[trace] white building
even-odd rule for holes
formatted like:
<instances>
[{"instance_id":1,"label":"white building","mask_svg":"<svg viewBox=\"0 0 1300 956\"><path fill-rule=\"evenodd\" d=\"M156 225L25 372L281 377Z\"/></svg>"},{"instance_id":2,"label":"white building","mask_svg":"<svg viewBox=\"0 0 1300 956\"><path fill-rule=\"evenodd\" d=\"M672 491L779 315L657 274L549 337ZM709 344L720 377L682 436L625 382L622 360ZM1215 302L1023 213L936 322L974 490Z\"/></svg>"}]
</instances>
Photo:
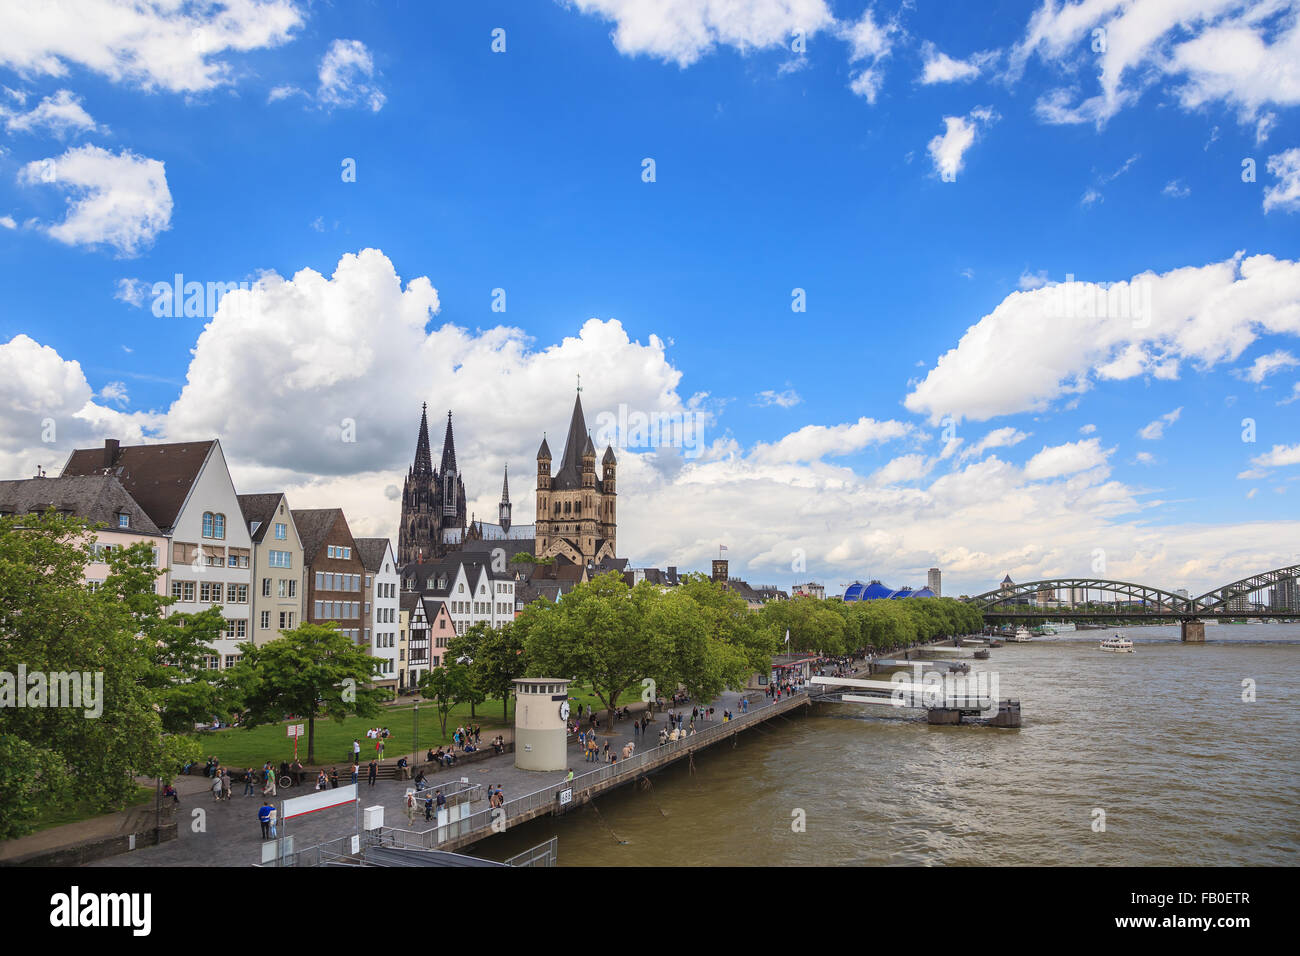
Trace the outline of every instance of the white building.
<instances>
[{"instance_id":1,"label":"white building","mask_svg":"<svg viewBox=\"0 0 1300 956\"><path fill-rule=\"evenodd\" d=\"M207 660L210 669L231 667L240 657L237 645L251 640L252 541L218 440L120 447L119 441L109 439L102 449L80 449L73 452L63 470L62 475L113 475L168 539L167 559L170 569L170 593L177 599L168 613L193 613L219 605L228 626Z\"/></svg>"},{"instance_id":2,"label":"white building","mask_svg":"<svg viewBox=\"0 0 1300 956\"><path fill-rule=\"evenodd\" d=\"M370 647L369 654L382 660L380 675L376 682L381 686L398 686L400 663L399 659L400 601L400 581L394 548L388 538L356 538L356 545L365 569L364 590L364 638Z\"/></svg>"},{"instance_id":3,"label":"white building","mask_svg":"<svg viewBox=\"0 0 1300 956\"><path fill-rule=\"evenodd\" d=\"M514 574L508 571L492 571L490 556L469 556L454 553L439 562L408 566L404 571L403 588L418 592L427 598L435 598L445 603L456 634L461 636L472 624L485 623L495 628L514 620L516 611L515 594L516 582Z\"/></svg>"}]
</instances>

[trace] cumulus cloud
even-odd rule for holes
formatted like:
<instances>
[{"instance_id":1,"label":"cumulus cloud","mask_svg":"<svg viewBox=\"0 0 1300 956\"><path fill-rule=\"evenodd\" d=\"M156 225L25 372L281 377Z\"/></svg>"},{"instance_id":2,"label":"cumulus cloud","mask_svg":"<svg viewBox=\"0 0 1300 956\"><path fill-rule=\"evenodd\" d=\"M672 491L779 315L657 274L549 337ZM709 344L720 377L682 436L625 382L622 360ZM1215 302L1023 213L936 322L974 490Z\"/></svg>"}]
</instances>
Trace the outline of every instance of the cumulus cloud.
<instances>
[{"instance_id":1,"label":"cumulus cloud","mask_svg":"<svg viewBox=\"0 0 1300 956\"><path fill-rule=\"evenodd\" d=\"M1079 3L1062 3L1046 0L1029 21L1024 38L1012 50L1010 77L1017 78L1030 57L1036 56L1048 64L1070 73L1095 60L1099 65L1097 91L1089 96L1075 88L1056 89L1039 100L1037 111L1045 122L1092 122L1101 127L1153 85L1163 84L1185 110L1194 110L1208 103L1221 102L1237 110L1242 122L1256 123L1265 107L1300 104L1300 25L1293 11L1287 11L1275 0L1184 0L1175 4L1160 0L1089 0Z\"/></svg>"},{"instance_id":2,"label":"cumulus cloud","mask_svg":"<svg viewBox=\"0 0 1300 956\"><path fill-rule=\"evenodd\" d=\"M318 101L327 106L349 106L362 104L375 112L380 111L387 98L373 82L375 69L372 56L364 44L356 40L335 39L321 61L318 72L319 84L317 96Z\"/></svg>"},{"instance_id":3,"label":"cumulus cloud","mask_svg":"<svg viewBox=\"0 0 1300 956\"><path fill-rule=\"evenodd\" d=\"M1024 473L1027 478L1038 480L1063 477L1101 466L1105 466L1109 452L1101 448L1100 439L1092 438L1055 446L1045 446L1024 465Z\"/></svg>"},{"instance_id":4,"label":"cumulus cloud","mask_svg":"<svg viewBox=\"0 0 1300 956\"><path fill-rule=\"evenodd\" d=\"M987 107L977 107L967 117L953 116L944 117L945 132L934 137L928 144L927 148L937 174L946 181L954 180L963 167L965 154L974 143L979 130L989 125L998 119L996 112Z\"/></svg>"},{"instance_id":5,"label":"cumulus cloud","mask_svg":"<svg viewBox=\"0 0 1300 956\"><path fill-rule=\"evenodd\" d=\"M1287 212L1294 212L1300 209L1300 146L1269 157L1267 163L1267 170L1278 179L1277 183L1265 188L1263 208L1266 213L1275 208Z\"/></svg>"},{"instance_id":6,"label":"cumulus cloud","mask_svg":"<svg viewBox=\"0 0 1300 956\"><path fill-rule=\"evenodd\" d=\"M26 112L9 110L0 105L0 116L9 132L33 132L45 130L59 137L63 137L75 132L95 131L98 126L82 106L80 98L68 90L64 89L43 98L37 106Z\"/></svg>"},{"instance_id":7,"label":"cumulus cloud","mask_svg":"<svg viewBox=\"0 0 1300 956\"><path fill-rule=\"evenodd\" d=\"M756 396L758 406L766 407L774 405L783 408L789 408L799 404L802 400L794 389L779 391L769 389L759 392Z\"/></svg>"},{"instance_id":8,"label":"cumulus cloud","mask_svg":"<svg viewBox=\"0 0 1300 956\"><path fill-rule=\"evenodd\" d=\"M989 432L974 444L962 450L961 455L962 459L977 457L986 451L996 448L1011 447L1025 440L1030 435L1013 427L1004 427Z\"/></svg>"},{"instance_id":9,"label":"cumulus cloud","mask_svg":"<svg viewBox=\"0 0 1300 956\"><path fill-rule=\"evenodd\" d=\"M89 144L66 151L61 157L30 162L19 174L19 182L29 185L51 185L67 194L68 214L62 222L42 227L52 238L70 245L106 245L115 247L122 256L134 256L152 244L157 235L170 227L172 200L162 162L124 150L117 154Z\"/></svg>"},{"instance_id":10,"label":"cumulus cloud","mask_svg":"<svg viewBox=\"0 0 1300 956\"><path fill-rule=\"evenodd\" d=\"M1249 368L1235 372L1238 377L1258 385L1268 376L1276 372L1295 367L1300 365L1300 360L1287 351L1279 349L1264 355L1258 356Z\"/></svg>"},{"instance_id":11,"label":"cumulus cloud","mask_svg":"<svg viewBox=\"0 0 1300 956\"><path fill-rule=\"evenodd\" d=\"M824 0L569 0L570 5L583 13L597 16L614 24L612 38L616 48L625 55L647 55L686 68L721 44L743 52L786 45L797 30L808 37L832 25L835 20Z\"/></svg>"},{"instance_id":12,"label":"cumulus cloud","mask_svg":"<svg viewBox=\"0 0 1300 956\"><path fill-rule=\"evenodd\" d=\"M977 53L964 60L954 58L942 52L931 41L925 41L922 46L923 70L920 82L925 85L954 82L967 82L979 76L982 71L998 54L994 51Z\"/></svg>"},{"instance_id":13,"label":"cumulus cloud","mask_svg":"<svg viewBox=\"0 0 1300 956\"><path fill-rule=\"evenodd\" d=\"M1300 444L1287 446L1283 445L1274 445L1269 452L1262 454L1251 459L1251 463L1257 468L1267 468L1282 467L1300 464Z\"/></svg>"},{"instance_id":14,"label":"cumulus cloud","mask_svg":"<svg viewBox=\"0 0 1300 956\"><path fill-rule=\"evenodd\" d=\"M1104 288L1094 283L1076 282L1009 294L994 310L972 326L904 400L905 407L936 422L947 414L976 421L1024 411L1042 411L1058 399L1086 392L1097 378L1128 379L1144 375L1171 380L1178 377L1181 362L1191 361L1203 369L1236 359L1262 334L1300 335L1300 263L1265 255L1237 255L1225 262L1175 269L1161 275L1146 273Z\"/></svg>"},{"instance_id":15,"label":"cumulus cloud","mask_svg":"<svg viewBox=\"0 0 1300 956\"><path fill-rule=\"evenodd\" d=\"M809 425L787 435L775 443L757 442L749 456L752 461L768 464L818 461L825 457L847 455L872 445L902 438L911 431L911 426L894 420L880 421L864 416L854 423L846 423L833 426Z\"/></svg>"},{"instance_id":16,"label":"cumulus cloud","mask_svg":"<svg viewBox=\"0 0 1300 956\"><path fill-rule=\"evenodd\" d=\"M872 9L868 7L857 22L841 25L840 34L850 45L849 62L856 71L851 73L850 90L874 104L884 78L883 63L892 51L895 28L892 24L880 24L875 20Z\"/></svg>"},{"instance_id":17,"label":"cumulus cloud","mask_svg":"<svg viewBox=\"0 0 1300 956\"><path fill-rule=\"evenodd\" d=\"M277 47L287 42L304 17L293 0L195 0L183 4L169 0L65 0L49 3L0 3L0 64L24 75L67 76L74 67L144 89L196 94L230 82L232 69L225 55Z\"/></svg>"},{"instance_id":18,"label":"cumulus cloud","mask_svg":"<svg viewBox=\"0 0 1300 956\"><path fill-rule=\"evenodd\" d=\"M138 308L143 306L145 298L151 287L140 279L127 277L118 279L113 298Z\"/></svg>"}]
</instances>

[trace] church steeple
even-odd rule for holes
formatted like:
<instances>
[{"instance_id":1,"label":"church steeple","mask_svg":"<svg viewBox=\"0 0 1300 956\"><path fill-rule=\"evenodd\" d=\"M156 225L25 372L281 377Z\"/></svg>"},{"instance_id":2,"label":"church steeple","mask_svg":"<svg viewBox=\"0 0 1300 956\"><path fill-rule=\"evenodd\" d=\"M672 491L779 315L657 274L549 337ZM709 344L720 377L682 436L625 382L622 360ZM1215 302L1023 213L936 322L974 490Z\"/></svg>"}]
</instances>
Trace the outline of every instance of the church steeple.
<instances>
[{"instance_id":1,"label":"church steeple","mask_svg":"<svg viewBox=\"0 0 1300 956\"><path fill-rule=\"evenodd\" d=\"M444 474L450 473L454 475L457 471L452 424L452 413L449 409L442 458L441 469Z\"/></svg>"},{"instance_id":2,"label":"church steeple","mask_svg":"<svg viewBox=\"0 0 1300 956\"><path fill-rule=\"evenodd\" d=\"M509 496L508 481L508 463L504 470L502 497L499 507L499 523L504 533L508 533L510 528L511 520L511 505Z\"/></svg>"},{"instance_id":3,"label":"church steeple","mask_svg":"<svg viewBox=\"0 0 1300 956\"><path fill-rule=\"evenodd\" d=\"M427 403L422 403L422 415L419 427L416 452L411 474L417 476L432 476L431 456L427 422Z\"/></svg>"}]
</instances>

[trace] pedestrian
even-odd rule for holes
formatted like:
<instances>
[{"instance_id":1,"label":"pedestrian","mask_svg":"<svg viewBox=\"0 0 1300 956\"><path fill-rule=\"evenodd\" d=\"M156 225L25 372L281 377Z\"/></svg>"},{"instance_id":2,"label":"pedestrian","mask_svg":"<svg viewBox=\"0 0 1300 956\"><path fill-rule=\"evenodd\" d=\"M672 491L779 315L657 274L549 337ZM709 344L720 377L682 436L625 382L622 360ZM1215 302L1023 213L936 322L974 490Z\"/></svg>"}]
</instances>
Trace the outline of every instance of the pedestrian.
<instances>
[{"instance_id":1,"label":"pedestrian","mask_svg":"<svg viewBox=\"0 0 1300 956\"><path fill-rule=\"evenodd\" d=\"M255 795L254 778L254 770L250 766L245 773L245 781L244 796Z\"/></svg>"},{"instance_id":2,"label":"pedestrian","mask_svg":"<svg viewBox=\"0 0 1300 956\"><path fill-rule=\"evenodd\" d=\"M446 807L446 797L441 792L440 788L435 790L435 798L438 811L440 812Z\"/></svg>"},{"instance_id":3,"label":"pedestrian","mask_svg":"<svg viewBox=\"0 0 1300 956\"><path fill-rule=\"evenodd\" d=\"M328 780L325 772L323 769L319 772L315 789L318 791L322 791L328 788Z\"/></svg>"},{"instance_id":4,"label":"pedestrian","mask_svg":"<svg viewBox=\"0 0 1300 956\"><path fill-rule=\"evenodd\" d=\"M354 739L353 746L353 763L359 763L360 745L358 739Z\"/></svg>"},{"instance_id":5,"label":"pedestrian","mask_svg":"<svg viewBox=\"0 0 1300 956\"><path fill-rule=\"evenodd\" d=\"M264 778L264 784L263 791L264 795L277 796L275 774L268 761L263 770Z\"/></svg>"},{"instance_id":6,"label":"pedestrian","mask_svg":"<svg viewBox=\"0 0 1300 956\"><path fill-rule=\"evenodd\" d=\"M222 780L220 775L214 775L211 787L215 803L222 799Z\"/></svg>"},{"instance_id":7,"label":"pedestrian","mask_svg":"<svg viewBox=\"0 0 1300 956\"><path fill-rule=\"evenodd\" d=\"M272 838L277 838L277 830L276 826L277 820L277 810L272 806L269 816L269 831Z\"/></svg>"},{"instance_id":8,"label":"pedestrian","mask_svg":"<svg viewBox=\"0 0 1300 956\"><path fill-rule=\"evenodd\" d=\"M228 769L223 769L221 777L221 799L229 801L232 795L232 783L229 771Z\"/></svg>"},{"instance_id":9,"label":"pedestrian","mask_svg":"<svg viewBox=\"0 0 1300 956\"><path fill-rule=\"evenodd\" d=\"M273 811L273 807L269 801L266 801L258 811L258 817L261 827L262 840L270 839L270 816Z\"/></svg>"},{"instance_id":10,"label":"pedestrian","mask_svg":"<svg viewBox=\"0 0 1300 956\"><path fill-rule=\"evenodd\" d=\"M350 781L352 785L356 785L358 781L359 764L353 763L350 773Z\"/></svg>"},{"instance_id":11,"label":"pedestrian","mask_svg":"<svg viewBox=\"0 0 1300 956\"><path fill-rule=\"evenodd\" d=\"M376 761L372 760L369 765L368 778L369 786L373 787L375 785L377 777L377 765Z\"/></svg>"},{"instance_id":12,"label":"pedestrian","mask_svg":"<svg viewBox=\"0 0 1300 956\"><path fill-rule=\"evenodd\" d=\"M330 770L330 786L333 788L337 788L339 784L338 773L337 768L335 767Z\"/></svg>"},{"instance_id":13,"label":"pedestrian","mask_svg":"<svg viewBox=\"0 0 1300 956\"><path fill-rule=\"evenodd\" d=\"M414 792L408 790L406 796L406 811L408 818L408 824L413 824L414 817L416 810L416 801Z\"/></svg>"},{"instance_id":14,"label":"pedestrian","mask_svg":"<svg viewBox=\"0 0 1300 956\"><path fill-rule=\"evenodd\" d=\"M424 806L425 810L425 818L426 822L431 821L432 817L434 802L432 796L426 797Z\"/></svg>"}]
</instances>

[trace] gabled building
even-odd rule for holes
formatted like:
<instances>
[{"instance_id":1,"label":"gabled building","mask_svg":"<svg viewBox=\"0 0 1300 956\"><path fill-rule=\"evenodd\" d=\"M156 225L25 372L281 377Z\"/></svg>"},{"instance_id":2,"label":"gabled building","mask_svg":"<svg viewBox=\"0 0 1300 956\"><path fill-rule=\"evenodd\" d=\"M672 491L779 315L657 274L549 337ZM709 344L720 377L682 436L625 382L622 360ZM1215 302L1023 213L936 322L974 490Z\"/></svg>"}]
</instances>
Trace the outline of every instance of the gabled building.
<instances>
[{"instance_id":1,"label":"gabled building","mask_svg":"<svg viewBox=\"0 0 1300 956\"><path fill-rule=\"evenodd\" d=\"M168 577L165 560L168 549L168 539L113 475L89 475L0 481L0 516L43 513L51 509L65 515L77 516L102 527L90 533L91 559L85 570L84 580L94 590L107 578L109 572L108 559L112 552L143 542L152 548L154 564L159 568L154 590L159 594L168 594Z\"/></svg>"},{"instance_id":2,"label":"gabled building","mask_svg":"<svg viewBox=\"0 0 1300 956\"><path fill-rule=\"evenodd\" d=\"M513 621L516 610L515 595L516 579L514 571L495 571L490 556L459 554L449 556L441 561L407 566L402 569L402 586L404 590L445 601L456 635L462 634L474 623L485 623L498 628L507 621Z\"/></svg>"},{"instance_id":3,"label":"gabled building","mask_svg":"<svg viewBox=\"0 0 1300 956\"><path fill-rule=\"evenodd\" d=\"M378 686L394 688L399 686L399 654L400 604L399 587L400 581L395 554L390 540L386 538L357 538L356 543L365 572L363 640L369 643L371 655L381 659L380 675L376 682Z\"/></svg>"},{"instance_id":4,"label":"gabled building","mask_svg":"<svg viewBox=\"0 0 1300 956\"><path fill-rule=\"evenodd\" d=\"M340 630L358 644L364 643L363 581L365 569L342 508L294 510L292 514L303 546L305 605L307 620L320 624L335 622Z\"/></svg>"},{"instance_id":5,"label":"gabled building","mask_svg":"<svg viewBox=\"0 0 1300 956\"><path fill-rule=\"evenodd\" d=\"M113 476L168 540L169 585L172 596L178 599L170 608L170 613L193 613L219 605L228 627L214 644L207 663L211 669L231 667L239 658L238 644L250 640L252 544L220 444L217 440L125 446L109 438L102 448L74 450L63 469L62 476Z\"/></svg>"},{"instance_id":6,"label":"gabled building","mask_svg":"<svg viewBox=\"0 0 1300 956\"><path fill-rule=\"evenodd\" d=\"M303 547L285 493L238 495L238 501L253 544L252 639L259 646L297 627L305 618L305 591L302 580L304 561Z\"/></svg>"},{"instance_id":7,"label":"gabled building","mask_svg":"<svg viewBox=\"0 0 1300 956\"><path fill-rule=\"evenodd\" d=\"M553 473L551 452L544 436L537 454L535 553L536 557L555 557L581 566L615 557L617 525L616 458L611 447L607 446L602 459L602 474L598 477L596 471L596 449L587 431L580 393L576 398L561 460Z\"/></svg>"},{"instance_id":8,"label":"gabled building","mask_svg":"<svg viewBox=\"0 0 1300 956\"><path fill-rule=\"evenodd\" d=\"M456 635L455 625L448 608L447 602L434 597L422 596L425 618L427 622L430 642L430 667L438 667L444 664L450 642Z\"/></svg>"}]
</instances>

